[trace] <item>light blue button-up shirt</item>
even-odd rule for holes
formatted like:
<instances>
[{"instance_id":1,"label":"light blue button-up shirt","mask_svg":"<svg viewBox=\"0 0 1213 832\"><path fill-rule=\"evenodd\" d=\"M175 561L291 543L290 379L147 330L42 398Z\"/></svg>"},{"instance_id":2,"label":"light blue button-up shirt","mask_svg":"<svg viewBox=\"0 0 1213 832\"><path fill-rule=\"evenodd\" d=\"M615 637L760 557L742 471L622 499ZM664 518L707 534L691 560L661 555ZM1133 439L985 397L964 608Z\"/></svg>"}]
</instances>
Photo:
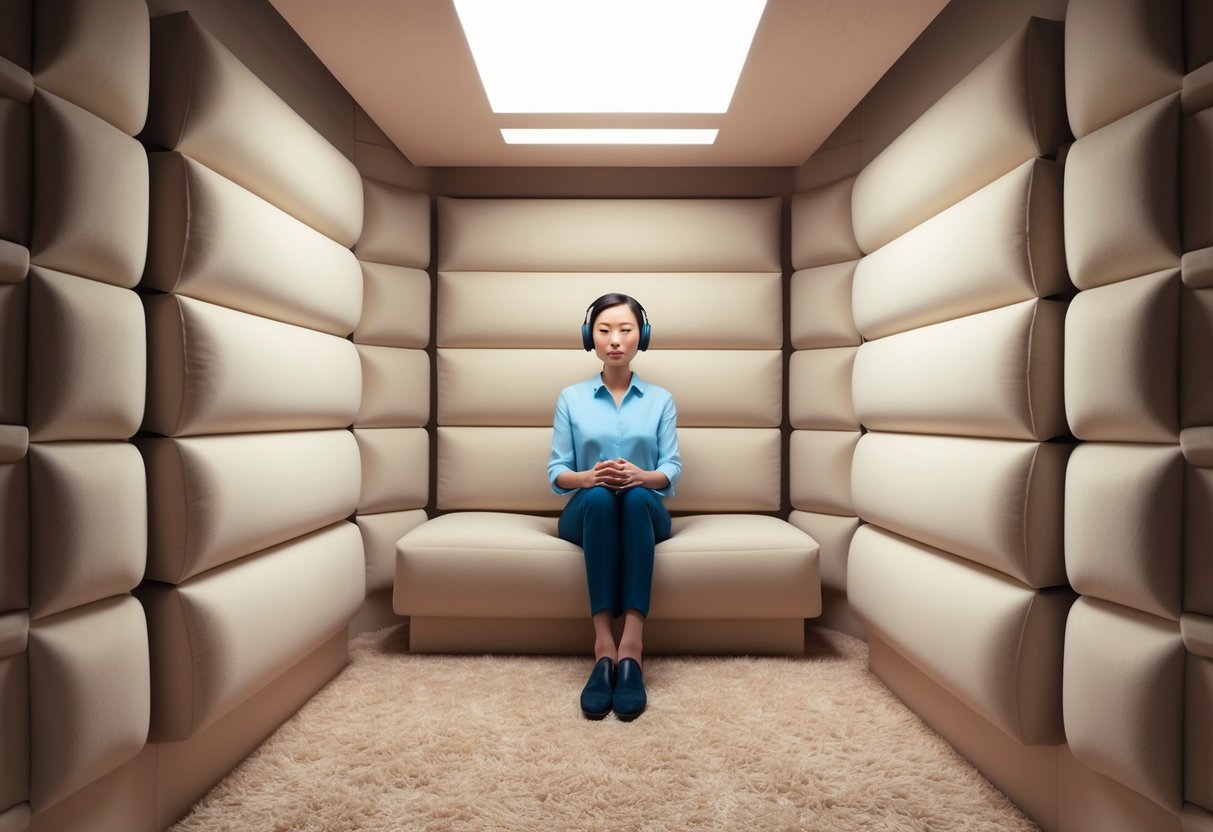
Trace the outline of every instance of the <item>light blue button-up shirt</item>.
<instances>
[{"instance_id":1,"label":"light blue button-up shirt","mask_svg":"<svg viewBox=\"0 0 1213 832\"><path fill-rule=\"evenodd\" d=\"M662 496L673 496L675 483L682 470L676 430L677 415L672 395L664 388L643 382L637 374L633 373L630 385L618 407L600 375L562 390L557 402L553 426L553 441L548 467L549 479L554 493L567 494L573 490L557 487L556 479L563 471L586 471L602 460L623 458L645 471L659 471L669 478L669 487L654 492Z\"/></svg>"}]
</instances>

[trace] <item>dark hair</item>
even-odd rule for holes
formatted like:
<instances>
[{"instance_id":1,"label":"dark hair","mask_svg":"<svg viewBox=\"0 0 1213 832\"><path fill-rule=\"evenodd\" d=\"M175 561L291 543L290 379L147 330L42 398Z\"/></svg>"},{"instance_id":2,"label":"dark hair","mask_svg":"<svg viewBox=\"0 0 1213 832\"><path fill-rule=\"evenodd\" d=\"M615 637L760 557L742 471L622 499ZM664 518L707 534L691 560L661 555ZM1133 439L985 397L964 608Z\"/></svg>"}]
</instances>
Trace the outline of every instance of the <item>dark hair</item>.
<instances>
[{"instance_id":1,"label":"dark hair","mask_svg":"<svg viewBox=\"0 0 1213 832\"><path fill-rule=\"evenodd\" d=\"M586 323L593 326L597 318L605 309L626 304L634 314L638 326L643 325L645 318L645 313L641 304L629 295L618 293L608 293L593 301L587 312Z\"/></svg>"}]
</instances>

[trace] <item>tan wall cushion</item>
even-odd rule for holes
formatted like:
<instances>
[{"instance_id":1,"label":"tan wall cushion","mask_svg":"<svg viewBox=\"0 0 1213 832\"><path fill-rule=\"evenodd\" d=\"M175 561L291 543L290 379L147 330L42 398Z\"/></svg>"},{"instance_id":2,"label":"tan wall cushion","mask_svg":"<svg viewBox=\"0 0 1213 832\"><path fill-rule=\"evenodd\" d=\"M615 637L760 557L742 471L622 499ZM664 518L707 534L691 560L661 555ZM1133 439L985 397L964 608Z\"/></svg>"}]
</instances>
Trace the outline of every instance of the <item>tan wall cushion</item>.
<instances>
[{"instance_id":1,"label":"tan wall cushion","mask_svg":"<svg viewBox=\"0 0 1213 832\"><path fill-rule=\"evenodd\" d=\"M179 439L147 437L137 441L147 466L150 529L147 578L177 584L199 573L331 524L352 514L361 488L361 464L356 442L348 430L335 430L198 437Z\"/></svg>"},{"instance_id":2,"label":"tan wall cushion","mask_svg":"<svg viewBox=\"0 0 1213 832\"><path fill-rule=\"evenodd\" d=\"M581 348L580 328L591 302L607 292L623 292L640 300L652 324L651 349L781 349L783 340L782 276L777 272L765 273L604 274L460 272L438 272L437 345L448 348Z\"/></svg>"},{"instance_id":3,"label":"tan wall cushion","mask_svg":"<svg viewBox=\"0 0 1213 832\"><path fill-rule=\"evenodd\" d=\"M30 780L29 694L28 658L23 647L19 652L11 653L0 659L0 746L6 750L0 757L0 805L8 807L28 800ZM0 829L4 829L4 816L0 811ZM24 615L13 614L7 618L16 619ZM28 634L28 620L24 620L24 629Z\"/></svg>"},{"instance_id":4,"label":"tan wall cushion","mask_svg":"<svg viewBox=\"0 0 1213 832\"><path fill-rule=\"evenodd\" d=\"M147 351L143 309L136 294L128 290L36 267L30 273L28 413L31 440L41 441L64 439L127 439L137 431L143 413L147 372Z\"/></svg>"},{"instance_id":5,"label":"tan wall cushion","mask_svg":"<svg viewBox=\"0 0 1213 832\"><path fill-rule=\"evenodd\" d=\"M145 298L150 348L149 397L144 422L146 431L179 436L213 433L346 427L353 422L361 399L361 371L356 349L348 340L179 296L152 296Z\"/></svg>"},{"instance_id":6,"label":"tan wall cushion","mask_svg":"<svg viewBox=\"0 0 1213 832\"><path fill-rule=\"evenodd\" d=\"M24 458L13 462L0 463L0 525L6 530L0 538L0 614L29 607L29 482L28 463ZM0 432L6 431L8 427L0 427Z\"/></svg>"},{"instance_id":7,"label":"tan wall cushion","mask_svg":"<svg viewBox=\"0 0 1213 832\"><path fill-rule=\"evenodd\" d=\"M887 642L930 677L1012 737L1027 745L1052 745L1062 742L1062 646L1067 611L1074 597L1066 591L1034 591L1011 578L894 535L867 524L855 532L850 554L847 587L850 604L872 634Z\"/></svg>"},{"instance_id":8,"label":"tan wall cushion","mask_svg":"<svg viewBox=\"0 0 1213 832\"><path fill-rule=\"evenodd\" d=\"M25 281L14 285L0 285L0 424L24 423L27 419L27 400L26 391L28 367L27 349L28 345L29 282Z\"/></svg>"},{"instance_id":9,"label":"tan wall cushion","mask_svg":"<svg viewBox=\"0 0 1213 832\"><path fill-rule=\"evenodd\" d=\"M851 470L855 511L866 521L1007 574L1035 589L1067 584L1063 545L1063 498L1070 445L871 432L860 438Z\"/></svg>"},{"instance_id":10,"label":"tan wall cushion","mask_svg":"<svg viewBox=\"0 0 1213 832\"><path fill-rule=\"evenodd\" d=\"M1071 751L1080 762L1140 793L1174 813L1178 812L1182 801L1183 707L1185 653L1177 622L1168 621L1107 602L1083 597L1072 608L1066 628L1064 663L1064 713L1066 736Z\"/></svg>"},{"instance_id":11,"label":"tan wall cushion","mask_svg":"<svg viewBox=\"0 0 1213 832\"><path fill-rule=\"evenodd\" d=\"M28 103L32 98L35 87L33 78L28 69L15 63L4 54L4 47L0 43L0 98L5 98L24 103ZM24 46L28 48L30 38L27 26L26 31L17 33L5 32L6 36L16 35L25 42ZM12 25L11 17L12 13L7 10L0 20L0 26L8 27ZM28 7L29 0L23 0ZM9 4L15 10L16 4Z\"/></svg>"},{"instance_id":12,"label":"tan wall cushion","mask_svg":"<svg viewBox=\"0 0 1213 832\"><path fill-rule=\"evenodd\" d=\"M30 248L32 261L44 267L83 276L128 288L136 285L143 271L147 247L149 212L149 187L147 155L139 142L84 109L40 90L33 99L34 144L39 150L34 156L34 199Z\"/></svg>"},{"instance_id":13,"label":"tan wall cushion","mask_svg":"<svg viewBox=\"0 0 1213 832\"><path fill-rule=\"evenodd\" d=\"M0 55L22 67L27 69L31 66L32 36L32 0L19 0L19 2L10 2L0 9L0 20L4 25L0 27Z\"/></svg>"},{"instance_id":14,"label":"tan wall cushion","mask_svg":"<svg viewBox=\"0 0 1213 832\"><path fill-rule=\"evenodd\" d=\"M1075 142L1066 158L1064 226L1067 262L1074 284L1087 289L1178 265L1180 257L1179 193L1178 189L1179 99L1175 94L1135 112Z\"/></svg>"},{"instance_id":15,"label":"tan wall cushion","mask_svg":"<svg viewBox=\"0 0 1213 832\"><path fill-rule=\"evenodd\" d=\"M1062 232L1062 164L1038 159L1026 163L860 260L856 268L854 282L854 320L860 332L869 339L1068 290Z\"/></svg>"},{"instance_id":16,"label":"tan wall cushion","mask_svg":"<svg viewBox=\"0 0 1213 832\"><path fill-rule=\"evenodd\" d=\"M582 351L532 350L467 350L443 349L438 351L438 423L443 425L552 427L557 398L564 387L595 376L601 369L601 362ZM782 413L782 353L777 351L706 351L656 350L638 354L631 367L645 381L668 389L674 397L680 427L779 427Z\"/></svg>"},{"instance_id":17,"label":"tan wall cushion","mask_svg":"<svg viewBox=\"0 0 1213 832\"><path fill-rule=\"evenodd\" d=\"M111 0L102 4L91 0L40 0L35 4L34 35L34 73L38 86L93 112L132 137L142 129L147 114L150 46L148 6L141 0Z\"/></svg>"},{"instance_id":18,"label":"tan wall cushion","mask_svg":"<svg viewBox=\"0 0 1213 832\"><path fill-rule=\"evenodd\" d=\"M1062 23L1034 18L943 96L859 173L852 196L855 235L863 251L870 253L1030 159L1051 152L1067 139L1062 68Z\"/></svg>"},{"instance_id":19,"label":"tan wall cushion","mask_svg":"<svg viewBox=\"0 0 1213 832\"><path fill-rule=\"evenodd\" d=\"M361 457L361 487L357 510L361 514L424 508L429 499L430 466L429 435L424 428L377 428L354 430Z\"/></svg>"},{"instance_id":20,"label":"tan wall cushion","mask_svg":"<svg viewBox=\"0 0 1213 832\"><path fill-rule=\"evenodd\" d=\"M851 197L855 179L850 178L794 196L791 201L791 244L793 269L799 269L854 260L863 255L853 235Z\"/></svg>"},{"instance_id":21,"label":"tan wall cushion","mask_svg":"<svg viewBox=\"0 0 1213 832\"><path fill-rule=\"evenodd\" d=\"M147 552L148 505L144 465L139 453L130 443L64 442L32 444L29 459L31 498L30 599L32 616L43 617L132 590L143 578Z\"/></svg>"},{"instance_id":22,"label":"tan wall cushion","mask_svg":"<svg viewBox=\"0 0 1213 832\"><path fill-rule=\"evenodd\" d=\"M1184 492L1185 505L1184 510L1184 609L1213 617L1213 468L1207 467L1198 468L1186 465Z\"/></svg>"},{"instance_id":23,"label":"tan wall cushion","mask_svg":"<svg viewBox=\"0 0 1213 832\"><path fill-rule=\"evenodd\" d=\"M355 343L408 348L425 348L430 340L430 313L431 283L429 275L422 270L366 262L362 262L363 285L361 318L354 332Z\"/></svg>"},{"instance_id":24,"label":"tan wall cushion","mask_svg":"<svg viewBox=\"0 0 1213 832\"><path fill-rule=\"evenodd\" d=\"M1183 67L1182 9L1180 2L1158 2L1154 0L1070 0L1066 10L1065 52L1066 103L1070 123L1076 136L1082 137L1179 88Z\"/></svg>"},{"instance_id":25,"label":"tan wall cushion","mask_svg":"<svg viewBox=\"0 0 1213 832\"><path fill-rule=\"evenodd\" d=\"M859 426L852 399L852 370L857 347L843 347L834 349L804 350L792 353L789 364L789 416L792 427L831 430L857 430Z\"/></svg>"},{"instance_id":26,"label":"tan wall cushion","mask_svg":"<svg viewBox=\"0 0 1213 832\"><path fill-rule=\"evenodd\" d=\"M1178 446L1083 443L1076 448L1068 467L1065 490L1065 531L1066 563L1071 585L1080 593L1178 621L1182 604L1183 552L1182 540L1183 460Z\"/></svg>"},{"instance_id":27,"label":"tan wall cushion","mask_svg":"<svg viewBox=\"0 0 1213 832\"><path fill-rule=\"evenodd\" d=\"M31 764L31 809L36 813L132 759L144 746L148 735L150 686L147 626L142 608L135 599L126 594L30 623L29 645Z\"/></svg>"},{"instance_id":28,"label":"tan wall cushion","mask_svg":"<svg viewBox=\"0 0 1213 832\"><path fill-rule=\"evenodd\" d=\"M1213 425L1213 384L1208 383L1213 367L1213 289L1192 290L1185 285L1180 291L1181 316L1180 327L1180 427Z\"/></svg>"},{"instance_id":29,"label":"tan wall cushion","mask_svg":"<svg viewBox=\"0 0 1213 832\"><path fill-rule=\"evenodd\" d=\"M354 425L361 428L392 427L423 427L429 422L431 372L429 356L425 351L373 346L357 345L362 371L362 403Z\"/></svg>"},{"instance_id":30,"label":"tan wall cushion","mask_svg":"<svg viewBox=\"0 0 1213 832\"><path fill-rule=\"evenodd\" d=\"M27 245L30 237L30 220L32 115L30 105L0 96L0 181L0 238Z\"/></svg>"},{"instance_id":31,"label":"tan wall cushion","mask_svg":"<svg viewBox=\"0 0 1213 832\"><path fill-rule=\"evenodd\" d=\"M1206 658L1188 657L1186 680L1184 737L1185 761L1184 765L1185 779L1184 797L1186 801L1199 804L1207 809L1213 809L1213 660Z\"/></svg>"},{"instance_id":32,"label":"tan wall cushion","mask_svg":"<svg viewBox=\"0 0 1213 832\"><path fill-rule=\"evenodd\" d=\"M175 588L149 582L140 593L147 611L150 637L152 709L150 740L156 743L187 739L250 697L348 624L364 598L365 584L361 537L353 523L341 523L200 575Z\"/></svg>"},{"instance_id":33,"label":"tan wall cushion","mask_svg":"<svg viewBox=\"0 0 1213 832\"><path fill-rule=\"evenodd\" d=\"M1213 196L1209 195L1213 187L1213 109L1204 109L1196 114L1182 118L1181 159L1180 174L1185 185L1181 188L1182 203L1181 207L1183 248L1188 251L1213 246Z\"/></svg>"},{"instance_id":34,"label":"tan wall cushion","mask_svg":"<svg viewBox=\"0 0 1213 832\"><path fill-rule=\"evenodd\" d=\"M148 262L142 285L342 336L348 335L357 326L362 307L363 274L352 252L251 192L179 153L154 153L149 156L152 188L152 212Z\"/></svg>"},{"instance_id":35,"label":"tan wall cushion","mask_svg":"<svg viewBox=\"0 0 1213 832\"><path fill-rule=\"evenodd\" d=\"M423 269L430 263L431 221L431 201L427 194L413 192L388 184L371 180L364 180L364 221L361 235L354 249L360 260Z\"/></svg>"},{"instance_id":36,"label":"tan wall cushion","mask_svg":"<svg viewBox=\"0 0 1213 832\"><path fill-rule=\"evenodd\" d=\"M398 540L408 532L427 521L426 512L419 510L360 515L355 518L362 537L365 558L366 578L366 594L392 589L396 572L396 545Z\"/></svg>"},{"instance_id":37,"label":"tan wall cushion","mask_svg":"<svg viewBox=\"0 0 1213 832\"><path fill-rule=\"evenodd\" d=\"M859 349L854 365L853 394L856 411L863 425L878 430L1043 440L1066 433L1062 396L1061 354L1066 305L1051 301L1028 301L864 343Z\"/></svg>"},{"instance_id":38,"label":"tan wall cushion","mask_svg":"<svg viewBox=\"0 0 1213 832\"><path fill-rule=\"evenodd\" d=\"M27 275L29 266L29 250L22 245L4 240L0 240L0 284L16 284L24 281Z\"/></svg>"},{"instance_id":39,"label":"tan wall cushion","mask_svg":"<svg viewBox=\"0 0 1213 832\"><path fill-rule=\"evenodd\" d=\"M852 539L861 522L857 516L840 516L793 510L788 517L788 522L810 535L820 545L820 578L822 586L845 592L847 564Z\"/></svg>"},{"instance_id":40,"label":"tan wall cushion","mask_svg":"<svg viewBox=\"0 0 1213 832\"><path fill-rule=\"evenodd\" d=\"M445 271L485 271L718 272L767 272L780 270L780 199L678 200L455 199L438 198L439 268Z\"/></svg>"},{"instance_id":41,"label":"tan wall cushion","mask_svg":"<svg viewBox=\"0 0 1213 832\"><path fill-rule=\"evenodd\" d=\"M187 13L160 16L152 20L150 106L146 134L149 141L167 149L180 151L253 192L346 247L355 243L361 231L363 216L362 182L356 167Z\"/></svg>"},{"instance_id":42,"label":"tan wall cushion","mask_svg":"<svg viewBox=\"0 0 1213 832\"><path fill-rule=\"evenodd\" d=\"M1170 270L1082 292L1071 302L1065 325L1065 409L1073 435L1084 440L1156 442L1174 442L1178 439L1177 332L1179 317L1179 271Z\"/></svg>"},{"instance_id":43,"label":"tan wall cushion","mask_svg":"<svg viewBox=\"0 0 1213 832\"><path fill-rule=\"evenodd\" d=\"M790 286L790 334L792 345L796 350L858 345L862 340L855 326L852 311L852 293L853 277L858 261L796 271L792 276Z\"/></svg>"},{"instance_id":44,"label":"tan wall cushion","mask_svg":"<svg viewBox=\"0 0 1213 832\"><path fill-rule=\"evenodd\" d=\"M552 442L552 428L494 428L444 427L438 428L437 508L441 510L560 511L569 498L552 493L545 469ZM678 435L684 473L676 485L676 496L665 501L670 511L777 511L780 507L780 437L777 429L719 428L679 428Z\"/></svg>"},{"instance_id":45,"label":"tan wall cushion","mask_svg":"<svg viewBox=\"0 0 1213 832\"><path fill-rule=\"evenodd\" d=\"M792 432L788 455L790 475L789 493L792 506L800 510L843 515L855 515L852 500L851 477L852 458L860 435L859 431L796 430Z\"/></svg>"}]
</instances>

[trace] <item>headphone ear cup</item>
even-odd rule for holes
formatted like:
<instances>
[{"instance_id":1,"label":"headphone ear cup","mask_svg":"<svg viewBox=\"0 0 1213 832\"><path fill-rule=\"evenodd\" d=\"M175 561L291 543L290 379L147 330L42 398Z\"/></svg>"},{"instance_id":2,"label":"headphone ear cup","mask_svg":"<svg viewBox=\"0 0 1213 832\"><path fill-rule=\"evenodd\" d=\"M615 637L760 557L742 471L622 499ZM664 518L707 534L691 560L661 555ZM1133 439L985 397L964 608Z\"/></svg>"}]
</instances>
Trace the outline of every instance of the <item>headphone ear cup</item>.
<instances>
[{"instance_id":1,"label":"headphone ear cup","mask_svg":"<svg viewBox=\"0 0 1213 832\"><path fill-rule=\"evenodd\" d=\"M590 323L587 322L582 325L581 330L582 344L586 352L593 351L594 348L592 332Z\"/></svg>"},{"instance_id":2,"label":"headphone ear cup","mask_svg":"<svg viewBox=\"0 0 1213 832\"><path fill-rule=\"evenodd\" d=\"M651 326L646 322L641 327L638 348L641 351L647 351L649 345L651 334Z\"/></svg>"}]
</instances>

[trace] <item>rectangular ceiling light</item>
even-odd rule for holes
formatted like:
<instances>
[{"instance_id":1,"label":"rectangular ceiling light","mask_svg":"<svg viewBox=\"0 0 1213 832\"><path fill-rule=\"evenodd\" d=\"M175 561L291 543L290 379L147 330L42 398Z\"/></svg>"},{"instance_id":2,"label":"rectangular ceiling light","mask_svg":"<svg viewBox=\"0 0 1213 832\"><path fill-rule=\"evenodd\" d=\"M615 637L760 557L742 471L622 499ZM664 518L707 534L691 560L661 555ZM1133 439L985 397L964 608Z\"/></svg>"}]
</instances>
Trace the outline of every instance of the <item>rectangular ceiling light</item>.
<instances>
[{"instance_id":1,"label":"rectangular ceiling light","mask_svg":"<svg viewBox=\"0 0 1213 832\"><path fill-rule=\"evenodd\" d=\"M767 0L455 0L455 6L493 111L499 113L723 113L727 110Z\"/></svg>"},{"instance_id":2,"label":"rectangular ceiling light","mask_svg":"<svg viewBox=\"0 0 1213 832\"><path fill-rule=\"evenodd\" d=\"M657 129L573 128L569 129L555 128L502 128L501 132L506 144L545 144L642 145L709 145L715 143L718 129Z\"/></svg>"}]
</instances>

